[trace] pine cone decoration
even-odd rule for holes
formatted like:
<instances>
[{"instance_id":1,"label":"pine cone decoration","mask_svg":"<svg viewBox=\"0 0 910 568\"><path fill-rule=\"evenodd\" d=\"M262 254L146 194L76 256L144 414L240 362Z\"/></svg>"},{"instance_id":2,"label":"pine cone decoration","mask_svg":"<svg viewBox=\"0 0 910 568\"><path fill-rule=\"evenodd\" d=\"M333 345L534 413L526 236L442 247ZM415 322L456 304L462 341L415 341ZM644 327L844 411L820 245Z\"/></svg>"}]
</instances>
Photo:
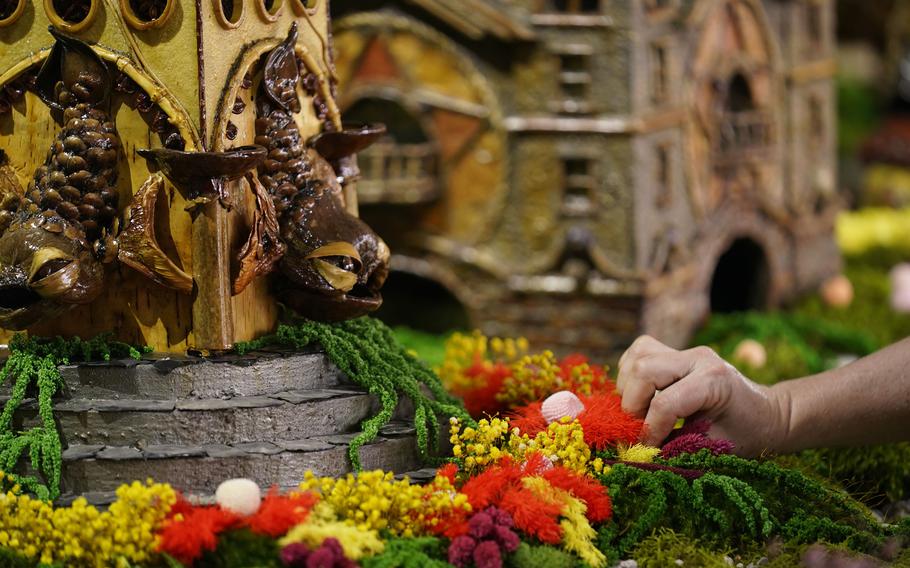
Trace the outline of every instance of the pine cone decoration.
<instances>
[{"instance_id":1,"label":"pine cone decoration","mask_svg":"<svg viewBox=\"0 0 910 568\"><path fill-rule=\"evenodd\" d=\"M256 134L255 143L268 148L268 156L259 169L259 180L272 197L278 217L282 216L290 207L293 199L305 186L312 167L303 147L299 130L288 112L276 109L270 111L267 115L256 120Z\"/></svg>"},{"instance_id":2,"label":"pine cone decoration","mask_svg":"<svg viewBox=\"0 0 910 568\"><path fill-rule=\"evenodd\" d=\"M117 167L121 146L115 127L107 113L91 106L88 94L97 89L99 80L95 75L81 73L70 91L59 82L57 98L64 111L64 127L50 148L45 164L37 169L27 195L32 210L50 216L56 214L71 222L81 223L90 242L100 237L104 228L110 229L117 214L118 196L115 186L118 173Z\"/></svg>"}]
</instances>

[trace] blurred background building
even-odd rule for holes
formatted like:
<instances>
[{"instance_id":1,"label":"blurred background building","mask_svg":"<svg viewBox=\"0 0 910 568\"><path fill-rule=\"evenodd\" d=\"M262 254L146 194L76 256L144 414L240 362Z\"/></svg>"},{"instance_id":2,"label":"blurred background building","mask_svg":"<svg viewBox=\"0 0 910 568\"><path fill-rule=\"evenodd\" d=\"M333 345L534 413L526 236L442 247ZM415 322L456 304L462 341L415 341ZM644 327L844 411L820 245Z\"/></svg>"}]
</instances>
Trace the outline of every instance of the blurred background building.
<instances>
[{"instance_id":1,"label":"blurred background building","mask_svg":"<svg viewBox=\"0 0 910 568\"><path fill-rule=\"evenodd\" d=\"M841 202L837 190L835 69L835 3L830 0L392 0L336 0L333 4L339 100L348 122L386 122L389 138L361 157L360 214L390 243L395 256L381 314L387 321L436 332L475 326L495 335L523 335L538 345L603 354L616 353L643 331L680 346L710 312L775 307L838 272L840 260L833 236L834 215Z\"/></svg>"}]
</instances>

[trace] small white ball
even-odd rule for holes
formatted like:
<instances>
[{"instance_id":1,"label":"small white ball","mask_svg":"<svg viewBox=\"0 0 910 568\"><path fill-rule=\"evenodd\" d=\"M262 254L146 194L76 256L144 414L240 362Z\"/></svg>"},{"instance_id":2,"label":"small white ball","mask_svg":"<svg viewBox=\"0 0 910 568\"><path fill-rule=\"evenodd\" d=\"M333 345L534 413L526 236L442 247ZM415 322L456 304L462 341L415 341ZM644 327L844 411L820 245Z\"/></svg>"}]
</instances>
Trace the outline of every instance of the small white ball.
<instances>
[{"instance_id":1,"label":"small white ball","mask_svg":"<svg viewBox=\"0 0 910 568\"><path fill-rule=\"evenodd\" d=\"M733 360L747 364L754 369L760 369L764 367L767 362L767 353L765 347L759 342L753 339L744 339L735 348L732 356Z\"/></svg>"},{"instance_id":2,"label":"small white ball","mask_svg":"<svg viewBox=\"0 0 910 568\"><path fill-rule=\"evenodd\" d=\"M224 509L241 516L251 516L259 509L261 502L261 492L257 483L250 479L238 478L225 481L218 486L215 496L217 503Z\"/></svg>"},{"instance_id":3,"label":"small white ball","mask_svg":"<svg viewBox=\"0 0 910 568\"><path fill-rule=\"evenodd\" d=\"M823 301L829 306L837 308L846 308L852 303L854 296L854 289L851 281L845 275L841 274L828 279L822 286L820 290Z\"/></svg>"},{"instance_id":4,"label":"small white ball","mask_svg":"<svg viewBox=\"0 0 910 568\"><path fill-rule=\"evenodd\" d=\"M548 424L558 421L563 418L567 417L574 419L585 409L584 405L576 395L569 391L560 391L550 396L542 402L541 413Z\"/></svg>"}]
</instances>

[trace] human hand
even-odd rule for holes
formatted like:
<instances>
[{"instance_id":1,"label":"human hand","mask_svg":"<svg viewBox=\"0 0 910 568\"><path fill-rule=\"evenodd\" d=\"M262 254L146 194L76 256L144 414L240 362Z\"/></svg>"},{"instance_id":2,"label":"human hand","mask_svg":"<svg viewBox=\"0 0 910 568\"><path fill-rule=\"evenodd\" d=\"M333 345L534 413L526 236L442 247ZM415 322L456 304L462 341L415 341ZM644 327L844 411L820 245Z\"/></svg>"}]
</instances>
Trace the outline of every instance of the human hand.
<instances>
[{"instance_id":1,"label":"human hand","mask_svg":"<svg viewBox=\"0 0 910 568\"><path fill-rule=\"evenodd\" d=\"M703 346L681 351L673 349L647 335L636 340L620 359L617 383L624 410L645 419L644 442L658 447L671 431L678 419L694 416L710 419L713 424L710 435L730 440L736 445L735 453L745 456L755 456L767 449L774 449L780 442L786 430L786 402L777 391L750 381L711 349Z\"/></svg>"}]
</instances>

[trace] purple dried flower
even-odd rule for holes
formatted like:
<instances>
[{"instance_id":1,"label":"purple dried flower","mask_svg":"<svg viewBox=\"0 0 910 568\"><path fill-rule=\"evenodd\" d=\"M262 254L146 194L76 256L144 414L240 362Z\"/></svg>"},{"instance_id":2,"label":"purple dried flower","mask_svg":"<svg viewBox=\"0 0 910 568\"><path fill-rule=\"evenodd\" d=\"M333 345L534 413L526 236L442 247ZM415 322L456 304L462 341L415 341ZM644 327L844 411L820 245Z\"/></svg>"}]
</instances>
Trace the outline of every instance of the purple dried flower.
<instances>
[{"instance_id":1,"label":"purple dried flower","mask_svg":"<svg viewBox=\"0 0 910 568\"><path fill-rule=\"evenodd\" d=\"M487 511L493 519L495 524L509 528L514 528L514 523L510 513L496 507L489 507Z\"/></svg>"},{"instance_id":2,"label":"purple dried flower","mask_svg":"<svg viewBox=\"0 0 910 568\"><path fill-rule=\"evenodd\" d=\"M666 442L661 449L661 456L667 459L686 453L695 453L702 449L708 448L714 455L732 453L734 445L731 441L723 439L713 439L708 436L708 432L712 424L710 420L704 419L688 422L681 428L675 431L668 437Z\"/></svg>"},{"instance_id":3,"label":"purple dried flower","mask_svg":"<svg viewBox=\"0 0 910 568\"><path fill-rule=\"evenodd\" d=\"M469 534L476 539L480 540L490 535L494 527L494 521L488 510L479 512L471 517L469 521Z\"/></svg>"},{"instance_id":4,"label":"purple dried flower","mask_svg":"<svg viewBox=\"0 0 910 568\"><path fill-rule=\"evenodd\" d=\"M305 567L307 559L310 555L310 551L308 547L302 543L291 543L283 548L280 553L280 557L283 565L291 567Z\"/></svg>"},{"instance_id":5,"label":"purple dried flower","mask_svg":"<svg viewBox=\"0 0 910 568\"><path fill-rule=\"evenodd\" d=\"M520 544L520 540L517 534L508 527L500 525L494 528L494 540L503 548L508 552L514 552Z\"/></svg>"},{"instance_id":6,"label":"purple dried flower","mask_svg":"<svg viewBox=\"0 0 910 568\"><path fill-rule=\"evenodd\" d=\"M473 552L477 545L477 541L469 535L462 535L452 540L448 550L448 562L453 565L462 568L470 565Z\"/></svg>"},{"instance_id":7,"label":"purple dried flower","mask_svg":"<svg viewBox=\"0 0 910 568\"><path fill-rule=\"evenodd\" d=\"M473 555L474 562L477 568L502 568L502 559L499 547L496 542L488 540L478 544L474 550Z\"/></svg>"}]
</instances>

